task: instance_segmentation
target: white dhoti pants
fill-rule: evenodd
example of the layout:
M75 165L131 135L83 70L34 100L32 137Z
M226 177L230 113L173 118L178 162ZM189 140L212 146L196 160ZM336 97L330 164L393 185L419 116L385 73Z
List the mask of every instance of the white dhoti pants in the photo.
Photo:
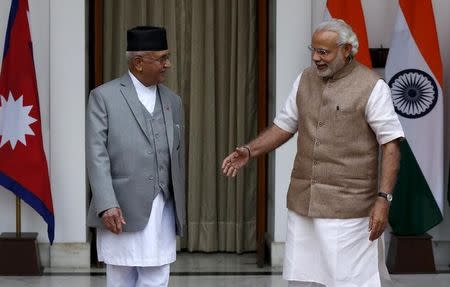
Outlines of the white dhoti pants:
M170 271L170 264L165 265L161 266L139 267L131 266L124 266L110 265L108 264L106 268L107 277L107 287L166 287L168 286Z
M341 219L328 219L312 218L301 216L292 211L288 210L287 236L283 269L283 278L289 281L289 287L319 286L336 287L380 287L378 241L370 242L368 228L369 218Z

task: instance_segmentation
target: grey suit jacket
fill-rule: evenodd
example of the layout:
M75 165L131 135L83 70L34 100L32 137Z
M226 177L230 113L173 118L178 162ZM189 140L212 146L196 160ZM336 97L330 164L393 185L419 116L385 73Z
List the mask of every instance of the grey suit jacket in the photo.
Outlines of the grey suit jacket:
M105 228L99 216L101 212L114 207L120 207L126 222L123 231L128 232L138 231L145 228L149 218L155 193L153 178L155 171L148 168L153 165L149 156L151 137L147 131L142 107L130 77L127 73L120 78L109 82L91 91L87 108L86 127L86 153L88 175L92 192L92 197L87 220L90 227ZM164 85L158 85L165 121L170 153L171 167L171 175L176 213L177 234L182 236L185 223L185 186L184 135L184 117L181 99Z

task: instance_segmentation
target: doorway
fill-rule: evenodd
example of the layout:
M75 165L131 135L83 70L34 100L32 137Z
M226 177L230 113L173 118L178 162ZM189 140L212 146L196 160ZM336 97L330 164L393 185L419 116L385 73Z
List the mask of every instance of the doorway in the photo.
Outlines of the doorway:
M254 0L252 7L241 7L243 1L227 1L226 3L236 2L235 7L230 8L237 9L234 15L233 11L229 12L229 20L237 19L236 22L231 22L227 24L219 23L218 19L212 19L213 23L208 17L214 16L227 17L214 11L224 10L225 1L204 1L204 3L194 7L193 1L166 1L167 5L171 5L170 2L185 6L180 8L188 8L189 13L184 13L184 20L194 13L197 15L206 15L203 24L200 23L197 27L204 30L200 34L201 36L212 32L208 30L208 24L215 23L217 31L221 29L230 29L229 27L242 25L242 27L254 25L254 30L248 33L254 35L254 43L250 43L244 46L248 50L254 50L251 57L249 52L243 56L235 58L233 61L242 61L242 59L252 57L254 58L254 71L245 73L244 76L252 74L254 86L243 89L254 94L254 100L247 99L241 103L249 107L250 112L246 114L254 114L254 121L249 120L246 124L244 129L226 134L215 133L214 137L229 141L228 146L222 147L217 147L213 161L217 162L222 155L231 150L236 146L248 141L267 126L267 60L268 56L267 47L267 25L268 21L267 0ZM266 231L266 224L267 162L266 157L264 156L255 161L251 171L246 171L246 175L241 180L237 179L235 183L231 183L226 179L220 178L221 177L215 169L213 177L218 178L218 182L217 186L226 191L233 190L235 194L239 194L235 189L247 190L249 185L255 194L243 198L244 204L242 210L250 209L254 214L254 226L249 228L254 228L253 235L247 236L246 242L237 248L238 252L256 251L258 266L263 266L266 260L266 244L264 240L264 235ZM129 8L124 7L110 7L114 5L127 5L116 1L112 1L94 0L89 2L89 85L91 89L111 79L116 68L108 67L109 71L105 73L105 63L110 63L119 57L110 55L112 53L105 53L105 38L113 32L109 24L105 29L105 22L111 17L111 13L120 13L124 18L123 11ZM178 70L172 82L175 83L180 94L189 94L194 90L203 89L208 81L201 82L197 89L193 89L192 73L196 69L189 69L187 62L193 61L192 53L188 56L184 55L181 51L192 50L192 44L189 49L184 43L182 39L188 35L192 36L192 32L186 29L186 25L174 24L172 30L168 29L169 43L176 42L175 50L176 64L182 67L181 71ZM224 97L222 93L221 95L216 97L215 101L209 102L190 101L193 96L188 96L189 100L185 107L187 118L191 119L190 115L193 113L205 112L205 110L194 109L194 107L205 105L209 107L216 107L220 105L224 106L233 104L233 99L227 102L221 101ZM214 61L220 62L222 57L229 56L236 51L240 51L236 45L228 47L228 52L220 51L210 58ZM254 15L253 24L246 24L241 22L244 20L239 20L238 14L253 9ZM209 251L216 249L220 251L236 252L233 245L229 251L222 243L215 244L213 241L212 247ZM216 77L222 77L222 81L234 73L229 71L224 72L220 69L213 69ZM193 165L189 167L191 170L195 168L203 168L202 172L207 174L210 167L208 162ZM152 16L150 1L138 1L144 7L148 17ZM240 30L236 29L239 33L223 39L221 43L227 43L232 40L239 41L239 36ZM233 203L241 201L237 198L222 198L219 196L214 198L215 204L220 201L227 200ZM190 249L196 249L195 245L190 245L184 238L181 244L183 248ZM246 208L245 204L245 200L250 201L256 198L256 205L251 208ZM226 33L212 33L211 36L214 44L221 40L218 35ZM166 15L170 7L165 7L158 6L158 9L162 9L158 15ZM210 87L210 91L217 92L223 88L231 85L227 83L218 89L216 86ZM223 119L217 117L218 112L215 111L213 117L219 124ZM234 233L226 228L222 228L223 232L218 231L217 233ZM189 121L187 121L187 132L192 133L195 128L189 128ZM186 80L187 71L191 73L190 82ZM234 78L235 82L234 86L242 85L239 80ZM153 22L148 20L139 22L139 24L148 24ZM160 18L157 22L164 22L164 16L155 16ZM187 160L195 158L189 154L189 144L188 151ZM221 230L221 226L216 226L214 230ZM95 239L92 243L95 254ZM251 220L247 220L247 226L251 225ZM197 121L196 127L201 123L201 121ZM244 215L248 219L252 215ZM207 127L202 130L212 130ZM223 59L221 63L228 63ZM180 28L184 32L180 34ZM236 102L232 108L236 108ZM233 240L234 235L228 241ZM125 37L123 33L122 42ZM113 9L106 12L106 9ZM204 45L208 45L207 40ZM205 194L211 192L207 190ZM188 203L188 213L190 207ZM222 242L227 242L227 240L222 240ZM232 94L234 90L228 93ZM205 210L211 209L205 207ZM198 61L202 61L199 57ZM183 101L187 100L183 97ZM239 101L238 97L235 101ZM202 187L201 183L198 187ZM194 186L189 184L190 187ZM217 217L221 216L216 214Z

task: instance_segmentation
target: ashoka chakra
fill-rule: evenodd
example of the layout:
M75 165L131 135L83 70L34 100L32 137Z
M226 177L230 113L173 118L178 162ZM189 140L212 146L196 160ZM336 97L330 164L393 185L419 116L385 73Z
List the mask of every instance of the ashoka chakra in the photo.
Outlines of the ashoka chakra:
M406 69L394 75L389 82L391 90L395 111L400 115L407 118L418 118L427 114L432 110L436 103L438 98L438 91L437 86L433 78L428 74L423 71L415 69Z

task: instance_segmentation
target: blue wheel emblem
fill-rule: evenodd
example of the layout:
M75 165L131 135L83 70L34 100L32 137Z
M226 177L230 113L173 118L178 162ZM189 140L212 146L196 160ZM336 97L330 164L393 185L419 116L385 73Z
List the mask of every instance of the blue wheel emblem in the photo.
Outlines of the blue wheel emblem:
M395 74L388 83L391 89L392 97L395 110L401 116L408 118L419 118L429 113L434 107L438 98L438 91L437 86L433 78L428 74L423 71L415 69L407 69Z

